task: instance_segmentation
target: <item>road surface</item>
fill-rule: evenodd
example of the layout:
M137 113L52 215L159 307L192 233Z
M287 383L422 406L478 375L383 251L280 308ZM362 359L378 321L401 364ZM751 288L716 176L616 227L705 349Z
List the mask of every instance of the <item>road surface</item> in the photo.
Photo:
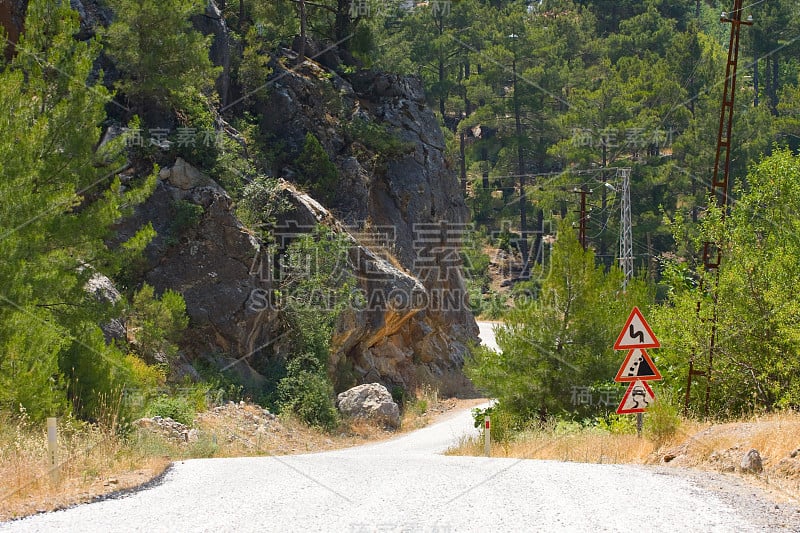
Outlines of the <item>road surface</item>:
M758 496L750 488L721 492L710 484L731 484L729 480L709 474L677 475L674 470L631 466L477 457L448 457L440 454L464 435L475 433L469 412L462 412L440 423L386 442L332 452L294 456L193 460L176 463L159 484L126 496L1 524L0 532L15 531L211 531L455 532L470 531L582 531L697 532L800 531L800 515L790 511L772 512L775 504Z

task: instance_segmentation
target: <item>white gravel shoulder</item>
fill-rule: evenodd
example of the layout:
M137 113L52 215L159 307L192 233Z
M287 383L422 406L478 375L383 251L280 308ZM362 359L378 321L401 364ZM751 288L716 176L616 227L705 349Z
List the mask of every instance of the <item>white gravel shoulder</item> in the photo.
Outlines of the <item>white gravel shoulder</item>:
M714 483L729 483L698 474L687 477L671 469L477 457L447 457L439 454L461 436L474 430L467 411L440 423L388 442L318 454L276 457L194 460L176 463L159 485L126 496L1 524L0 531L336 531L454 532L469 531L712 531L717 532L800 531L800 513L783 505L779 512L751 488L721 492L713 488Z

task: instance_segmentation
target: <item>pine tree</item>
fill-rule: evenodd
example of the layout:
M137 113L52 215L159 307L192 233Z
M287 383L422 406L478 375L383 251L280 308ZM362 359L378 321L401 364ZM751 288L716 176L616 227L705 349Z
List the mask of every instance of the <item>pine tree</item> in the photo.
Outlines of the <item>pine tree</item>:
M142 112L142 106L146 103L180 108L186 106L199 95L210 93L218 70L213 67L209 58L210 37L204 36L192 28L190 16L204 12L204 3L198 0L112 0L110 3L116 14L115 22L106 30L107 51L125 76L116 85L128 98L136 111Z
M622 288L623 273L615 266L607 274L603 266L597 266L593 252L583 250L569 222L560 225L549 274L534 299L510 311L496 337L501 351L478 350L476 356L468 365L468 372L475 382L499 400L500 408L512 414L521 422L576 412L587 407L574 405L571 396L572 387L589 387L599 384L610 384L620 362L612 347L615 338L632 306L647 303L651 297L645 284L638 280L630 280L624 292ZM588 408L596 411L597 405Z
M90 84L93 63L99 52L99 42L78 42L72 37L78 30L77 13L44 0L32 0L29 5L25 34L17 46L17 56L0 71L0 195L0 278L0 406L15 409L23 405L33 417L51 416L70 409L65 392L78 408L90 406L102 392L110 392L129 371L118 348L106 345L98 325L111 316L112 302L87 293L86 284L102 270L111 275L121 265L104 244L110 228L128 206L142 200L155 185L152 178L124 193L115 174L125 162L120 142L111 142L96 150L109 93L99 84Z

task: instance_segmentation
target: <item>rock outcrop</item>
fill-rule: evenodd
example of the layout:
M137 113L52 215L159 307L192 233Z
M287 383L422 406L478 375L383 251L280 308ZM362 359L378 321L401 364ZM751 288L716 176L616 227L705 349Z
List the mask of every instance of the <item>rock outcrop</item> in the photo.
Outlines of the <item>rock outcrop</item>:
M363 418L391 428L398 428L400 424L400 417L399 406L393 400L391 395L385 387L378 383L371 383L357 386L339 394L336 401L336 406L343 415L352 418Z
M348 260L367 304L344 311L336 328L330 370L345 362L358 382L377 382L405 387L449 373L459 374L469 343L477 341L477 327L469 309L460 267L459 250L468 213L455 176L448 167L443 136L431 111L426 106L420 80L369 72L359 73L349 81L307 59L297 70L284 70L276 60L270 94L260 105L261 128L265 136L281 139L284 166L276 170L288 179L297 174L291 163L302 150L307 133L312 131L337 167L339 178L326 206L285 180L280 189L293 208L279 217L273 237L279 243L322 222L352 241ZM276 359L286 359L292 348L269 298L274 282L266 265L274 265L255 235L239 223L231 197L211 178L180 158L160 171L156 193L119 227L121 241L149 221L159 235L148 247L142 277L160 291L169 288L183 293L192 329L182 347L188 361L200 357L232 372L247 386L258 390ZM394 146L392 153L378 153L374 140L351 132L353 121L370 126ZM202 216L187 227L179 226L179 213L188 203L202 207Z
M335 339L339 354L351 360L364 381L378 380L403 385L411 384L421 367L437 375L462 366L467 343L477 341L477 327L471 313L460 267L459 249L466 229L468 212L456 178L448 162L441 128L425 101L421 80L363 70L346 79L309 60L290 71L274 60L270 97L261 103L260 112L264 133L280 140L289 152L300 153L307 132L313 132L337 166L340 177L331 204L331 212L348 226L356 237L420 282L425 289L421 299L395 291L395 295L413 303L417 311L400 319L364 317L362 312L346 314ZM352 132L358 124L371 126L368 132L383 131L397 143L396 152L387 156L377 152L383 145ZM285 176L295 174L290 163L279 171Z
M207 36L212 36L211 47L209 53L212 64L222 67L222 71L216 83L221 102L224 104L228 102L228 98L230 86L231 46L231 36L221 11L213 0L207 0L206 7L202 14L194 15L191 19L194 28Z

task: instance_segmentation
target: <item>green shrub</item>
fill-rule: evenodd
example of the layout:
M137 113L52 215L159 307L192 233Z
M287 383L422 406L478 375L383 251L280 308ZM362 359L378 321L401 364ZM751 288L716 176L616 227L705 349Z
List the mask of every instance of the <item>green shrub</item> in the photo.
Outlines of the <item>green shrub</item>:
M551 428L552 435L560 437L570 435L580 434L585 429L582 424L574 420L561 418L550 419L548 426Z
M291 203L282 193L278 179L259 175L248 184L244 188L237 206L237 215L244 224L250 228L257 231L261 237L267 239L269 227L275 224L277 216L288 211L291 207Z
M621 415L613 413L603 417L597 417L595 420L595 427L602 430L615 435L628 434L632 434L636 433L636 418L629 415Z
M300 236L287 248L284 264L284 277L281 281L281 293L282 311L294 334L293 355L286 367L286 375L278 383L276 396L280 411L293 413L308 424L330 430L338 423L338 413L333 405L334 388L327 371L330 351L330 343L337 317L349 303L354 285L353 275L347 266L350 243L347 238L320 224L312 233ZM337 374L337 385L342 386L352 374L345 363ZM322 301L317 296L321 291L327 293Z
M402 387L398 386L394 386L391 391L391 395L394 402L398 405L401 410L404 410L409 398L407 391Z
M672 400L672 396L667 391L667 389L659 390L655 401L648 409L645 416L645 421L643 430L646 436L653 441L658 444L662 443L672 437L680 427L681 421L678 408Z
M209 405L221 405L230 401L237 403L245 399L245 388L230 374L220 370L214 363L204 359L197 359L191 364L200 376L204 389L204 400Z
M301 185L306 186L314 197L329 202L333 200L338 178L338 170L319 141L313 133L307 132L305 140L304 149L296 161L295 164L299 172L298 181Z
M490 417L491 433L491 437L492 441L506 443L510 441L515 433L519 431L519 428L515 427L514 419L512 415L497 405L483 409L473 408L472 412L475 428L481 428L482 434L485 427L485 420L488 415Z
M467 233L464 245L462 246L461 253L464 266L464 274L467 279L476 283L483 289L488 288L489 282L489 267L492 259L482 250L486 239L485 235L476 231Z
M193 15L203 13L205 4L198 0L110 0L110 7L114 10L115 20L105 31L106 51L123 75L116 84L136 108L144 109L153 104L164 107L171 106L180 109L191 106L194 94L210 92L219 69L214 67L209 59L210 36L204 36L193 28L189 18Z
M188 324L185 301L179 293L167 289L160 298L155 297L153 286L146 284L134 295L128 318L128 330L132 335L132 343L137 352L146 362L153 363L169 364L176 358L178 351L177 344Z
M164 418L171 418L176 421L189 426L193 423L196 411L191 399L185 396L172 396L162 395L153 400L148 407L147 411L150 416L160 416Z
M307 424L327 430L331 430L339 423L339 415L333 403L333 388L325 373L325 369L312 354L304 354L291 360L287 365L287 375L278 383L278 396L282 412L294 414Z
M382 164L389 160L394 159L411 152L414 148L414 144L401 139L396 135L389 131L386 125L357 118L345 126L344 130L345 134L351 142L358 142L376 154L378 161Z
M177 238L189 229L198 226L204 213L204 207L185 200L181 200L173 203L174 213L169 230L168 240L173 244L177 242Z
M259 34L257 29L254 25L247 32L244 38L244 43L241 60L238 70L238 79L242 87L243 97L246 103L250 104L266 97L268 93L266 80L272 71L268 66L270 56L266 44Z

